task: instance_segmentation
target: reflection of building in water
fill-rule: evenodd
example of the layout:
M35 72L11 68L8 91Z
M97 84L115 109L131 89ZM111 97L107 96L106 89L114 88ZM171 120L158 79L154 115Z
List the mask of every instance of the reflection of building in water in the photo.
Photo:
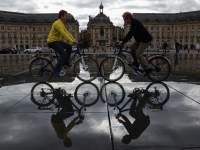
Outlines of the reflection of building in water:
M192 74L196 75L200 75L200 54L183 54L179 53L179 63L176 65L174 65L175 54L171 54L169 53L168 52L167 57L171 63L172 73ZM27 71L26 73L28 73L28 65L30 60L32 59L32 56L30 55L0 55L0 76L7 75L12 75L20 72ZM100 63L104 58L109 56L109 54L100 54L102 55L96 54L88 54L88 55L96 60L100 65ZM130 67L128 67L128 65L126 61L124 61L126 70L126 73L132 73L132 68ZM74 73L73 66L67 69L67 73L72 74ZM130 56L126 56L131 59L133 58ZM79 58L77 57L74 61L73 63Z

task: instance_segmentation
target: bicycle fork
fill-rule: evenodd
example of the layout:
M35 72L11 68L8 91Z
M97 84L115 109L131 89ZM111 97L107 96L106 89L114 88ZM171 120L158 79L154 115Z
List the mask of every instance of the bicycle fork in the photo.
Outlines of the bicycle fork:
M116 64L117 64L117 56L115 56L114 64L112 68L113 72L114 71L118 68Z
M81 56L81 60L83 67L83 68L84 71L88 71L88 65L86 65L84 60L84 56Z

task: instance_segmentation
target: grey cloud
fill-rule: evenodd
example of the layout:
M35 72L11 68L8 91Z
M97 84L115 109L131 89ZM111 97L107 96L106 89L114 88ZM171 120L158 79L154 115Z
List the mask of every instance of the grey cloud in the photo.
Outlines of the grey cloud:
M63 6L63 3L57 2L51 4L54 4L52 5Z
M44 6L44 8L48 9L48 6Z
M37 3L33 2L25 1L22 2L21 0L11 1L13 0L1 0L0 10L3 10L17 12L21 12L30 13L37 12L38 7L39 8Z
M82 14L75 17L77 18L75 19L79 20L84 19L88 19L89 14Z

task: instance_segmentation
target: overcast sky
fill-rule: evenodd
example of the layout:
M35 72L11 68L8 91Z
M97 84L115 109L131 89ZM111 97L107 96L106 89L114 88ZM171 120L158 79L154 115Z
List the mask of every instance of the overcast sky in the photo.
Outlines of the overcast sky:
M59 0L60 1L54 0L27 0L29 1L21 0L1 0L0 10L16 12L29 13L58 13L60 9L64 9L68 12L72 14L74 18L78 20L80 25L80 29L86 29L89 15L95 17L99 12L99 5L101 4L101 0ZM123 27L123 21L121 15L126 11L133 13L176 13L183 12L200 10L199 5L200 7L200 0L102 0L102 3L104 7L103 11L105 15L109 16L114 25Z

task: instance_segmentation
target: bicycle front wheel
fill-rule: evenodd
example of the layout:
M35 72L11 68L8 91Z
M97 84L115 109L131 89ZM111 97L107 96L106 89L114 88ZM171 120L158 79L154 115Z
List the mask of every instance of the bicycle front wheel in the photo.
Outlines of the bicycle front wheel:
M43 57L39 57L37 58L36 58L32 61L31 62L29 65L29 72L31 77L35 80L40 82L44 82L50 80L52 78L53 74L51 71L52 68L54 68L53 65L49 59Z
M88 83L82 83L79 85L77 87L74 93L74 96L77 102L82 106L84 105L86 107L92 106L93 105L98 101L99 97L99 91L98 87L94 84L90 82L86 82Z
M55 97L54 96L54 89L50 84L46 83L38 83L34 85L31 90L31 101L35 104L39 106L47 106L51 105L54 101Z
M82 57L77 60L74 66L74 71L76 75L76 76L79 80L87 82L90 81L94 80L98 76L99 70L99 66L96 60L92 58L85 56L82 59Z
M107 102L109 106L116 106L122 103L125 97L125 93L124 89L122 85L116 82L107 82L107 83L103 85L100 91L100 96L103 102Z
M153 81L162 81L166 79L170 74L171 70L171 66L169 62L166 58L160 56L156 56L152 58L147 62L151 65L150 66L153 70L148 76L149 79Z
M118 58L114 57L110 57L106 58L101 62L100 67L100 73L102 77L106 80L111 82L116 81L122 78L125 72L125 67L123 61L117 57Z

